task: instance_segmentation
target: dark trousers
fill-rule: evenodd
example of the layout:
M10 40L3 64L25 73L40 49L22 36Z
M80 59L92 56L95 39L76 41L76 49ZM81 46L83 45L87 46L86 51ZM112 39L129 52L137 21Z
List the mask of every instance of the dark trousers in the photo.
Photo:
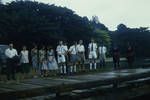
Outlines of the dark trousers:
M104 58L100 58L100 67L104 67L105 65L105 59Z
M10 80L12 79L15 80L16 66L13 58L8 58L7 61L7 70L6 75L7 73L7 79Z
M120 66L120 58L115 58L114 56L113 61L114 65L114 69L118 69Z

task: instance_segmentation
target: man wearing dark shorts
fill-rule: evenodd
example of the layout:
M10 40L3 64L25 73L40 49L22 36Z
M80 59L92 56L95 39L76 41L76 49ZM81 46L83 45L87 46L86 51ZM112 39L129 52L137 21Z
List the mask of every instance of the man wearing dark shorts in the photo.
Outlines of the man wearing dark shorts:
M5 50L5 54L7 58L7 78L8 80L12 79L15 80L15 75L17 67L16 68L17 65L16 64L18 59L18 55L17 50L13 48L13 44L11 44L13 43L9 44L9 48Z
M77 42L73 42L75 43L71 46L70 46L69 50L70 56L70 63L71 61L70 72L71 74L74 73L78 72L77 71L76 65L78 60L77 49Z

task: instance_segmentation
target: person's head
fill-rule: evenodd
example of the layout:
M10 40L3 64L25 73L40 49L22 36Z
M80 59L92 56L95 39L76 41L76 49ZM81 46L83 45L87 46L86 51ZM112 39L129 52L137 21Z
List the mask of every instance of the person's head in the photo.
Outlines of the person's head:
M100 46L104 46L104 43L101 39L100 44Z
M66 46L67 44L67 42L62 43Z
M10 43L9 46L10 49L13 49L13 43Z
M37 49L37 45L34 45L34 49Z
M53 52L54 52L53 48L51 48L50 51Z
M94 39L92 37L91 42L92 43L94 43Z
M77 42L75 41L74 40L73 45L77 45Z
M49 50L53 50L54 49L50 46L48 46L47 49L47 50L51 51Z
M79 40L79 43L80 45L83 44L83 40Z
M59 45L62 45L63 43L63 41L59 41Z
M113 47L115 50L118 49L118 46L115 44Z
M26 50L26 46L23 46L22 49L25 50Z
M42 46L42 50L46 49L45 48L45 46Z

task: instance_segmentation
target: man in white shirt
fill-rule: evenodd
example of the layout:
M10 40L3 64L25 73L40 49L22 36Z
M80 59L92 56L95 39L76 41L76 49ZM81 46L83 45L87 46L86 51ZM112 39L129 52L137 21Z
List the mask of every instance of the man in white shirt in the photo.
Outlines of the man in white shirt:
M77 51L79 62L79 64L82 72L83 71L85 70L84 64L85 60L85 48L83 44L83 40L79 40L79 44L77 46Z
M70 46L69 50L70 56L70 58L71 63L70 70L71 75L72 73L76 73L77 71L76 65L78 60L77 51L77 42L73 42L75 43L71 46Z
M94 39L91 39L91 43L89 43L88 50L89 50L89 54L90 66L90 70L94 69L93 68L93 66L92 66L94 63L94 68L96 71L97 67L96 61L97 57L97 45L94 41Z
M66 62L65 55L66 51L64 45L63 46L63 41L59 41L59 44L56 49L57 53L57 59L60 69L60 74L66 74L67 72L67 70L65 62Z
M7 78L8 80L12 79L15 80L15 75L16 67L16 63L18 54L16 49L13 48L13 44L11 44L13 43L9 44L9 48L5 50L5 54L7 58Z
M99 46L99 55L100 63L100 67L104 67L105 66L106 54L107 50L105 46L103 45L105 44L103 44Z

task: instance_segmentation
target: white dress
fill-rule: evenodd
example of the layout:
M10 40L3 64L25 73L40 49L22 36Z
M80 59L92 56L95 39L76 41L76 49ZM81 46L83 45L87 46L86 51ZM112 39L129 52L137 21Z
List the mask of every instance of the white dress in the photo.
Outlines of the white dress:
M23 63L29 63L28 50L23 51L22 49L21 54L20 62Z
M42 65L41 69L44 70L48 70L48 65L47 61L42 61Z
M48 58L48 69L51 70L57 70L58 69L58 65L55 58L54 53L53 51L49 51L47 52Z

